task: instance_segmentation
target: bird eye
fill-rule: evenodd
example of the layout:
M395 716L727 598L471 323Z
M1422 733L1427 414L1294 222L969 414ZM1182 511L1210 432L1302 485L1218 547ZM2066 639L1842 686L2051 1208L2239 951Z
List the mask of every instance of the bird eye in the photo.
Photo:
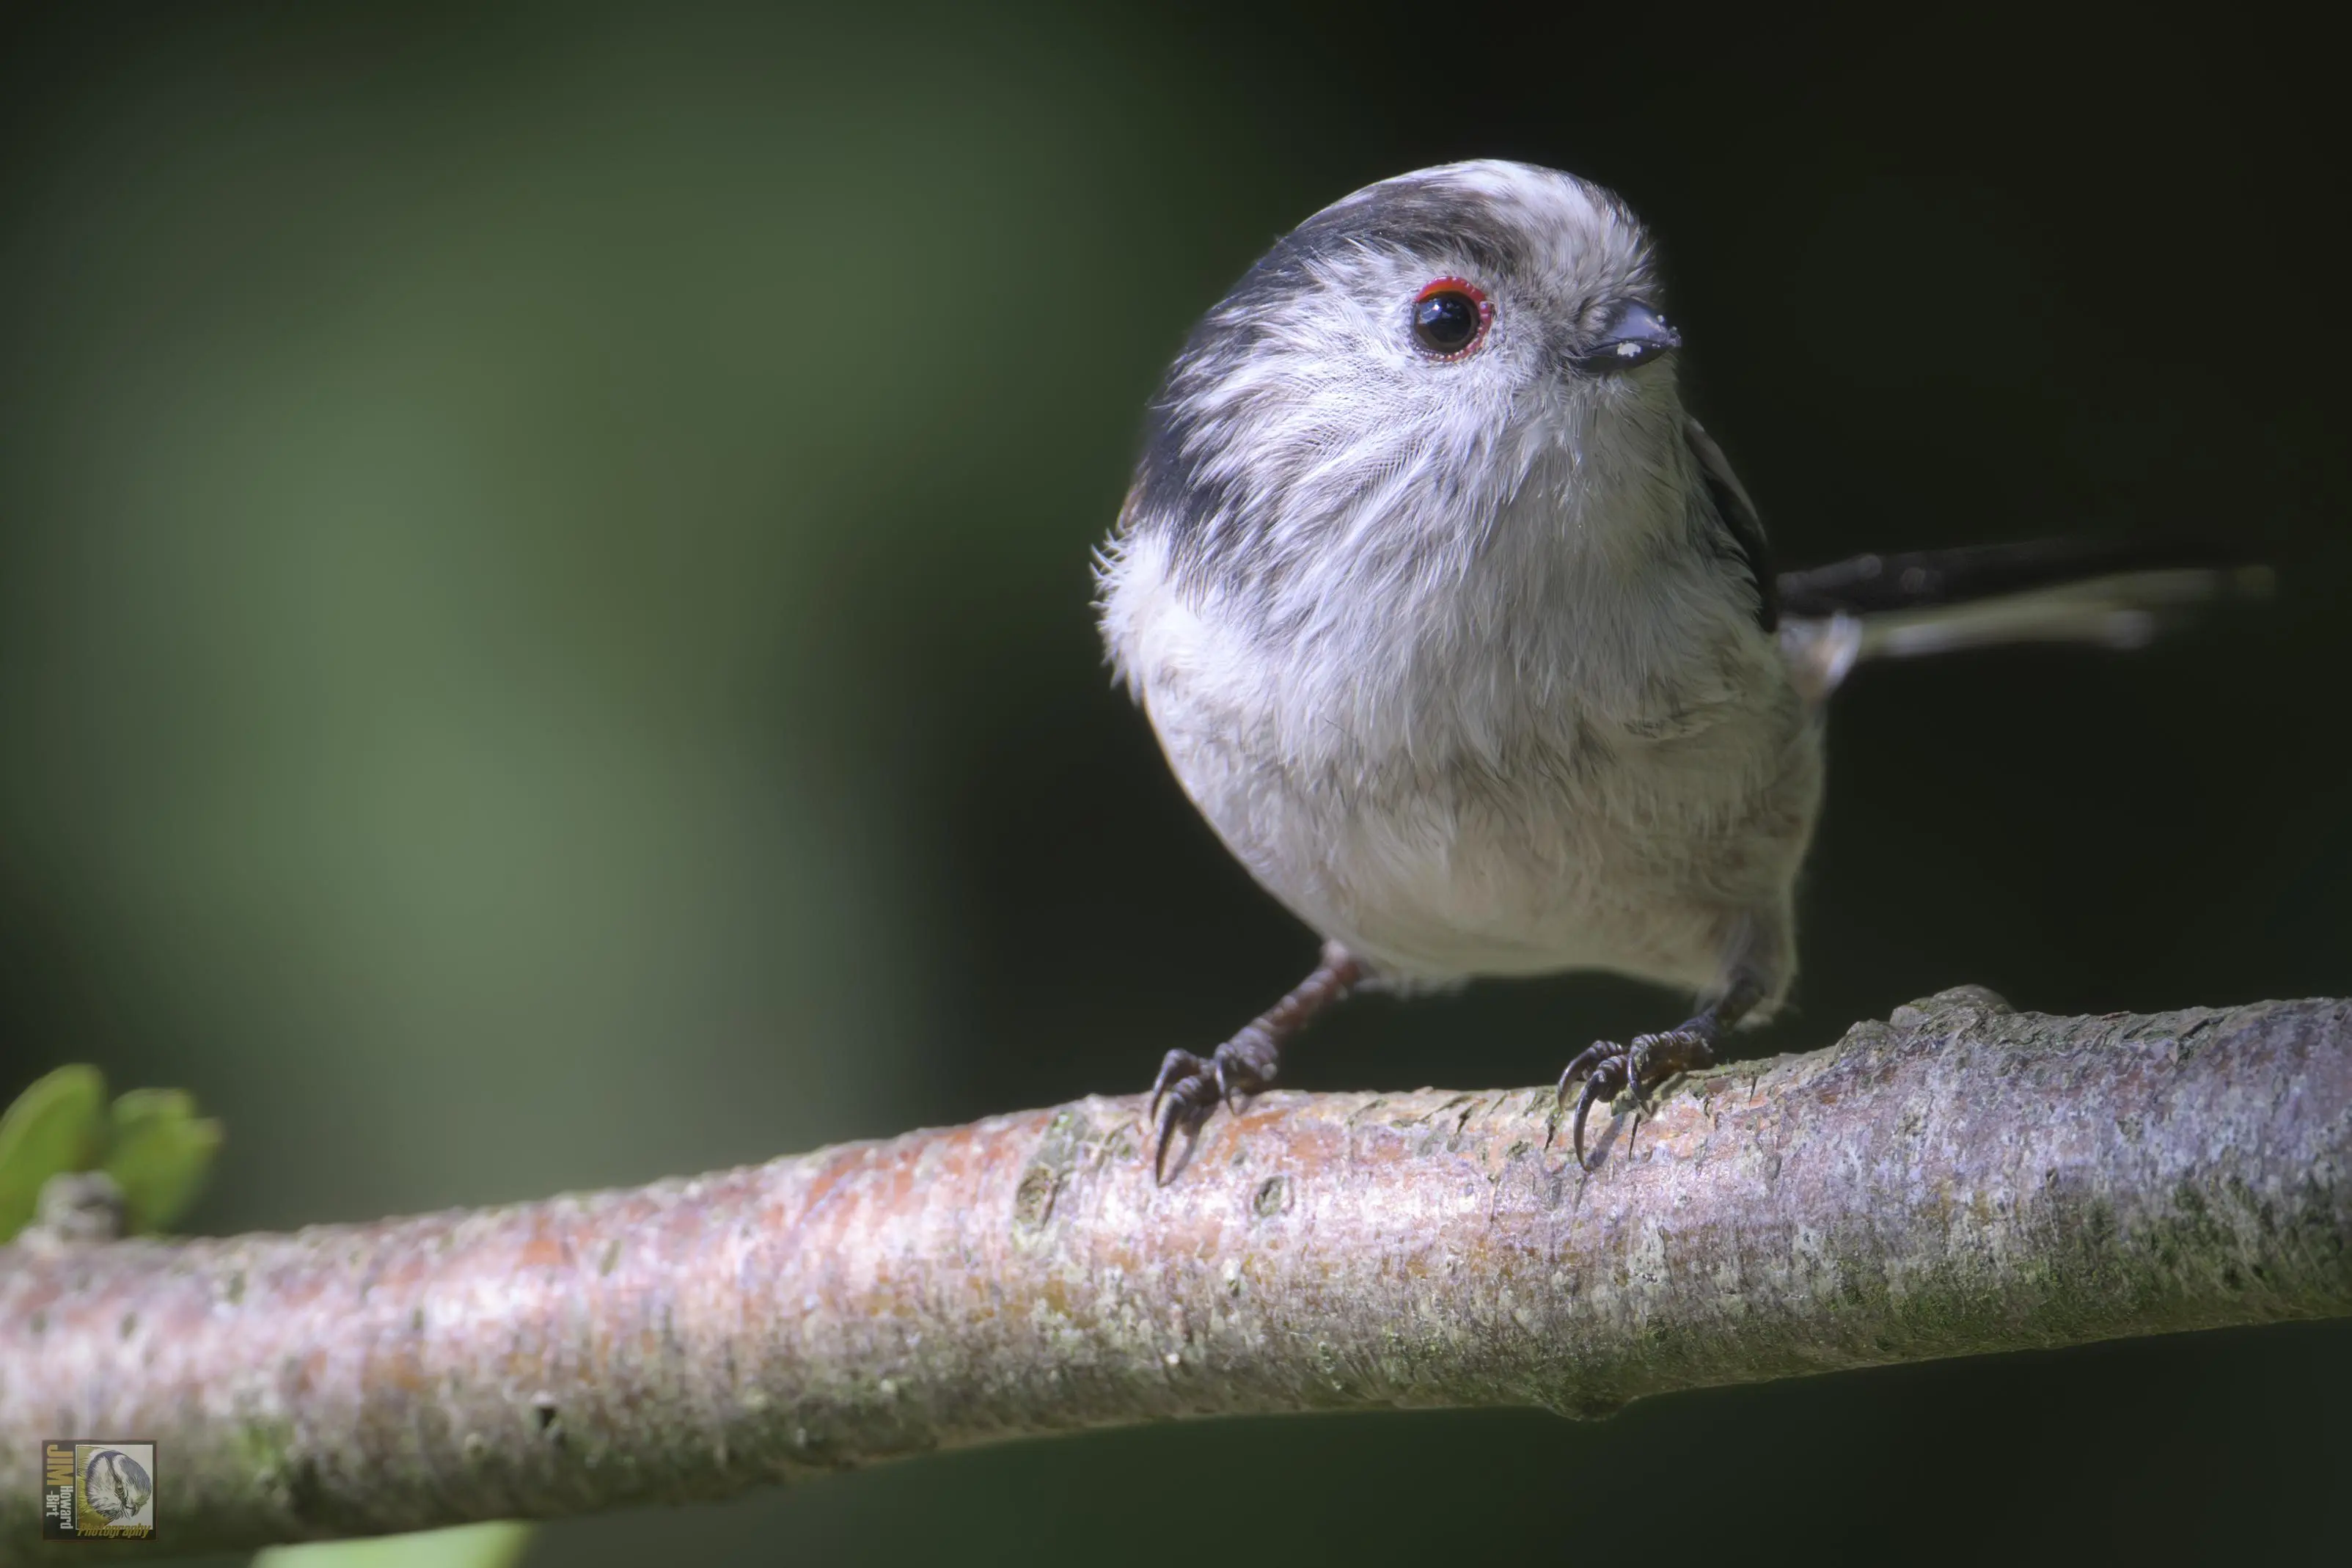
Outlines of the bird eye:
M1493 308L1482 291L1465 280L1446 276L1426 284L1415 298L1411 313L1412 331L1416 342L1424 353L1444 361L1465 357L1478 347L1493 318Z

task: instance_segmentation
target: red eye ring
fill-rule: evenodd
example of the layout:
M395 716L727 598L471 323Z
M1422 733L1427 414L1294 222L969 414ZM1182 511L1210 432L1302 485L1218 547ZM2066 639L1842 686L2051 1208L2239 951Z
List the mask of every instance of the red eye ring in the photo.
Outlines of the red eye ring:
M1482 290L1466 279L1447 275L1429 281L1415 296L1408 319L1418 348L1426 355L1443 362L1467 358L1481 346L1493 320L1494 309Z

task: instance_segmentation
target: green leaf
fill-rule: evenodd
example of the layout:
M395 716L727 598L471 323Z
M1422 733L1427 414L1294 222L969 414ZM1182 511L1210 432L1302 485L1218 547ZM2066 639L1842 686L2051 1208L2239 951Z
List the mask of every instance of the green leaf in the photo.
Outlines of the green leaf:
M255 1554L252 1568L509 1568L519 1561L530 1538L532 1525L517 1521L499 1521L379 1538L267 1548Z
M48 1177L60 1172L91 1169L105 1152L108 1133L103 1076L94 1066L76 1064L58 1068L29 1085L0 1116L0 1241L11 1238L34 1218L40 1188Z
M143 1089L128 1091L115 1100L112 1114L112 1146L102 1166L123 1193L125 1229L134 1234L165 1229L184 1212L201 1190L224 1134L219 1121L196 1117L194 1098L184 1090Z

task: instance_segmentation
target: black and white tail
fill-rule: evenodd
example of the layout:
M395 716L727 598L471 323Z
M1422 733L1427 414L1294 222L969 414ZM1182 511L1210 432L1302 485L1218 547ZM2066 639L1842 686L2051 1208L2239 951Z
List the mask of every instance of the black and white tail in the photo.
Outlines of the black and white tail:
M2205 542L2053 540L1855 557L1832 565L1781 574L1777 580L1783 644L1816 698L1827 696L1861 660L1917 657L2018 643L2070 643L2117 648L2138 648L2203 605L2221 599L2265 597L2273 583L2270 569Z

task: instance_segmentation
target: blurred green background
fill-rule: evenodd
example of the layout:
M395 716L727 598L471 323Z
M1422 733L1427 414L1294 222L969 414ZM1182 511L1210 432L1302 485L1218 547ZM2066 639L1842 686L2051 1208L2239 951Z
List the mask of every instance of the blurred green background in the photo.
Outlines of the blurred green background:
M2198 526L2259 544L2283 570L2277 600L2131 658L2042 651L1864 673L1843 704L1794 1015L1744 1048L1798 1049L1941 985L1974 980L2042 1011L2136 1009L2352 991L2352 785L2342 759L2352 648L2341 192L2325 52L2258 18L2073 37L2052 14L1883 14L1853 25L1566 6L1093 8L70 6L12 15L0 68L0 1100L60 1060L193 1089L229 1138L193 1229L280 1226L642 1180L1146 1082L1162 1050L1214 1041L1303 973L1314 945L1213 845L1099 664L1086 557L1116 512L1145 398L1190 322L1283 228L1359 184L1429 162L1496 153L1572 168L1621 188L1664 237L1696 395L1796 565L1875 547ZM1595 1426L1514 1413L1203 1424L951 1455L713 1507L553 1525L530 1562L1380 1563L1541 1553L2333 1555L2351 1449L2352 1329L2339 1323L2133 1343L1669 1398ZM1302 1087L1533 1083L1594 1036L1655 1025L1673 1005L1624 984L1576 980L1345 1010L1294 1057Z

